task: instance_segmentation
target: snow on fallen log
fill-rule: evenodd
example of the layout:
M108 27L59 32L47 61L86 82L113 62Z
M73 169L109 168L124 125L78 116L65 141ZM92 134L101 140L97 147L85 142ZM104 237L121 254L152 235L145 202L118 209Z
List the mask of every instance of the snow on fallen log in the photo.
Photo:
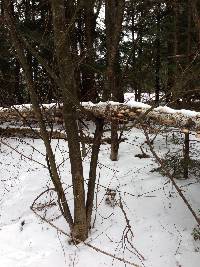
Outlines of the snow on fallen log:
M190 130L193 130L200 134L200 112L193 111L189 110L177 110L170 108L166 106L161 106L154 108L147 104L141 102L137 102L132 99L127 99L125 103L120 103L111 101L105 102L100 102L96 104L89 102L82 102L81 107L77 107L78 116L83 117L89 118L87 114L91 114L96 117L102 117L109 121L110 121L114 118L122 122L134 121L138 123L143 122L151 122L155 124L161 125L172 126L180 128L186 128ZM36 118L31 105L27 104L28 105L21 105L13 106L9 108L0 108L0 118L1 122L9 122L20 121L26 124L27 120L29 123L34 122L38 122ZM53 103L51 104L45 104L41 105L43 115L45 120L57 123L63 123L62 114L62 104L58 105Z
M109 119L114 117L119 119L119 121L130 121L130 120L138 122L146 122L146 121L155 123L161 125L172 126L180 128L185 128L196 131L200 131L200 112L193 111L189 110L177 110L170 108L166 106L161 106L154 108L147 104L142 103L131 100L125 103L111 102L113 101L107 102L102 102L95 104L87 102L83 103L84 108L91 111L97 116L102 116Z

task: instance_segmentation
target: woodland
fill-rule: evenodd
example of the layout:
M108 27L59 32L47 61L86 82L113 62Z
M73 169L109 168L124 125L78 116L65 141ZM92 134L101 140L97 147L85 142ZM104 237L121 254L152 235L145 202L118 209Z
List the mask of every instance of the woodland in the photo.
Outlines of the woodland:
M94 266L199 267L200 257L200 203L199 199L200 181L200 19L200 2L195 0L7 0L0 0L0 239L4 241L0 248L0 267L15 267Z

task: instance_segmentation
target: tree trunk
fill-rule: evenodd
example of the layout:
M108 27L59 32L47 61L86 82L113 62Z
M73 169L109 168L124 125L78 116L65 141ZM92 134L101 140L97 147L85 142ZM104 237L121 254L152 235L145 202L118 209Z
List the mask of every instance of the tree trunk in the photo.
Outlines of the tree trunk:
M197 0L192 0L190 1L191 5L193 20L195 24L196 29L198 37L198 49L200 46L200 15L198 11L197 5L197 3L198 5Z
M110 159L113 161L117 161L118 159L118 151L119 147L118 132L118 121L114 118L113 120L112 118L111 127L111 150Z
M96 18L94 12L94 7L95 1L93 0L88 0L84 1L84 21L85 29L84 33L85 39L86 57L84 63L83 61L82 74L82 101L89 101L96 102L97 98L97 93L95 81L95 74L93 68L94 68L95 60L95 53L94 44L95 38Z
M122 28L123 17L124 13L125 5L125 1L123 0L106 0L105 3L105 18L106 34L106 38L107 60L107 67L105 75L105 83L103 93L103 100L106 101L111 98L112 93L112 97L118 94L115 87L116 81L116 64L118 64L117 59L118 61L119 49L119 45Z
M16 58L15 63L15 93L17 104L22 104L24 103L23 94L21 90L20 81L20 64L18 60Z
M78 130L76 119L76 113L75 106L69 96L69 91L75 98L77 95L76 88L74 82L74 74L73 55L72 46L70 38L70 31L66 33L66 26L71 26L73 29L73 25L70 25L71 22L69 15L66 20L65 13L65 0L52 0L51 4L52 8L53 19L54 35L54 39L57 61L58 66L62 85L63 103L63 117L68 140L69 153L71 165L72 180L74 197L74 225L72 235L75 238L77 238L83 241L87 238L88 234L88 230L86 216L85 196L84 185L83 171L82 162L79 139ZM73 0L67 4L71 7Z
M177 3L175 2L173 3L168 3L167 6L168 26L167 32L168 32L167 46L168 48L168 61L167 80L166 98L166 102L169 103L172 99L173 92L175 88L175 81L177 66L177 59L176 59L178 42L177 33Z
M135 13L136 13L135 9L135 5L134 1L131 1L131 28L132 44L132 50L133 48L132 57L132 69L133 75L135 74L136 64L136 45L135 36L136 32L135 21ZM135 101L139 100L138 99L138 89L136 77L134 77L131 85L135 92Z
M140 74L137 78L136 99L136 101L140 102L141 100L141 91L143 84L143 82L141 76L142 72L142 68L141 59L143 55L143 34L144 36L143 30L144 32L143 25L143 17L145 14L144 10L142 5L140 8L140 16L138 26L138 33L137 31L138 39L138 44L139 42L137 54L138 54L138 62L137 66L138 70L137 72Z
M189 131L187 131L183 134L185 135L184 142L184 167L183 165L184 171L184 178L187 179L188 179L189 165L190 156L189 155L189 149L190 151L189 144L190 140L189 139Z
M9 29L11 41L16 51L17 56L20 63L23 69L26 83L29 91L31 100L33 107L33 109L39 123L40 130L42 138L44 142L46 148L46 152L49 162L51 174L52 181L55 187L58 197L59 204L61 208L61 212L67 221L71 230L73 229L73 221L68 205L62 185L60 178L58 174L54 156L47 131L38 100L35 87L33 80L31 67L28 65L28 61L24 53L25 50L20 41L17 31L15 27L15 23L13 19L11 10L12 4L10 0L3 1L4 5L5 15L6 22Z
M96 120L96 127L92 149L92 153L90 165L89 180L88 185L87 200L86 204L87 212L87 221L89 229L91 225L91 219L93 206L94 196L95 187L96 177L96 172L98 161L99 150L100 150L101 139L103 132L103 128L104 120L100 118Z
M192 16L191 3L190 5L191 0L188 0L187 9L187 14L188 18L187 23L187 51L188 61L189 65L191 61L192 60L191 53L192 52L191 50L192 46L191 43L192 39L191 41L192 35Z
M120 82L121 74L120 76L119 53L119 45L122 28L123 17L124 13L125 5L125 0L119 0L115 1L105 0L105 15L106 37L107 59L107 65L105 81L104 89L103 94L103 100L106 101L110 99L112 94L112 99L115 101L124 102L124 98L121 81ZM118 150L119 146L117 128L118 130L118 122L114 119L111 125L111 151L110 160L117 160L118 156Z
M158 3L156 9L157 9L156 12L156 39L155 43L156 49L156 54L155 71L155 103L157 104L159 103L160 87L160 70L161 66L160 51L161 53L160 48L161 44L160 41L160 19L161 5L162 4Z

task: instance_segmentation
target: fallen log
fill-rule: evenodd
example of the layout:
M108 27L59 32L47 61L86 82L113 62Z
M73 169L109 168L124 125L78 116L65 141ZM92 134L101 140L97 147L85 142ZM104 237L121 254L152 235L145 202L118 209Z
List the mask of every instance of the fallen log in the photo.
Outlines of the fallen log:
M152 123L158 125L173 126L181 129L186 128L195 131L200 135L200 112L181 110L177 110L171 109L167 107L159 107L154 109L148 105L142 103L134 102L137 104L135 105L127 103L107 102L95 104L88 102L83 104L84 110L86 111L85 114L77 108L77 118L90 119L88 114L92 114L93 117L102 117L108 122L115 118L121 123L127 123L130 121L134 121L137 123L145 122ZM14 106L6 109L1 108L0 113L0 119L1 123L8 122L13 123L17 122L27 126L27 122L31 124L33 123L37 123L37 120L33 111L30 104L28 107L23 108L23 106L17 107ZM44 119L47 123L52 122L50 123L63 124L62 110L62 106L54 105L42 105L42 111Z

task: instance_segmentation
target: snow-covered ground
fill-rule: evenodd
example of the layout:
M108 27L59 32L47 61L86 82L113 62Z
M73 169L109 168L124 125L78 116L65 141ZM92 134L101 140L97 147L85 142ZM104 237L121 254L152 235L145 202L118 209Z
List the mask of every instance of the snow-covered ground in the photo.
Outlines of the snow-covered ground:
M191 234L196 223L191 214L167 178L156 172L149 172L157 166L152 157L140 159L134 155L141 153L140 146L145 140L143 133L138 129L134 128L129 132L125 132L126 141L120 144L119 157L118 162L111 162L109 158L110 149L109 145L102 145L99 159L98 174L99 183L98 188L98 193L95 198L95 210L93 216L96 220L87 242L98 248L116 256L145 267L200 267L200 241L195 241ZM39 219L30 209L32 202L42 191L52 186L47 169L41 163L45 165L44 147L41 140L9 138L2 140L25 155L38 161L34 162L18 154L10 148L0 142L0 267L69 267L73 266L80 267L98 267L109 266L123 267L129 265L93 250L87 246L82 244L75 246L68 244L69 239L58 231ZM52 141L63 182L67 189L67 198L73 210L70 170L67 149L67 142L54 140ZM200 200L199 196L200 186L198 179L192 178L188 180L179 180L178 182L187 198L197 213L200 206ZM65 232L69 232L68 226L60 216L57 208L53 205L47 208L46 212L40 211L49 220ZM178 149L178 145L170 144L170 137L168 132L168 143L166 143L166 137L159 135L154 143L156 151L161 155L169 149ZM117 190L116 199L116 205L110 207L106 202L106 188ZM50 199L54 202L54 194L46 193L37 202L38 206L47 203ZM125 212L129 221L133 237L128 229L123 211L118 204L120 198ZM85 178L87 181L89 166L89 155L84 161L84 168ZM142 146L147 154L151 155L146 144Z

